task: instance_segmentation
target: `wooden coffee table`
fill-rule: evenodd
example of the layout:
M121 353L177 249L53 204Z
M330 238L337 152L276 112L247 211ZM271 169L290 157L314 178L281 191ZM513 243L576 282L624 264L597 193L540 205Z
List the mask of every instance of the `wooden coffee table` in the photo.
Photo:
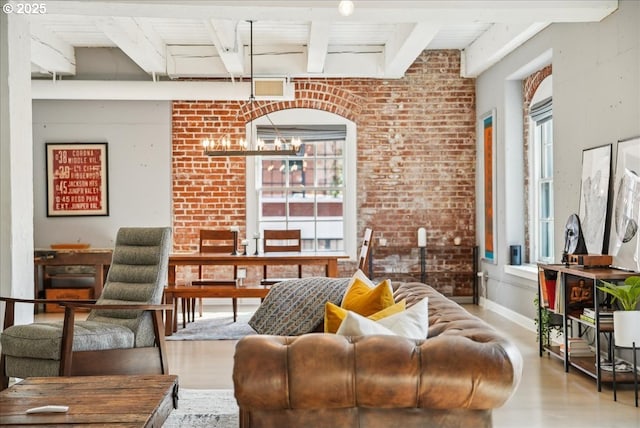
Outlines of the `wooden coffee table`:
M178 377L174 375L134 375L130 376L93 376L28 378L0 392L0 426L30 426L39 425L58 426L77 425L90 426L94 425L126 427L160 427L174 408L177 408L178 386ZM45 405L69 405L68 413L25 414L27 409Z

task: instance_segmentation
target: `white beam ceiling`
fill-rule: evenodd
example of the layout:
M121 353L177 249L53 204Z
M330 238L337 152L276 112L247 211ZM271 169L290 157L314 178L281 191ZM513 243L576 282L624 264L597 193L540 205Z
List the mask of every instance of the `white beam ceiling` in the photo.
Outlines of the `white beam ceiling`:
M233 76L242 76L244 72L244 45L240 42L237 30L238 21L211 20L205 21L205 26L220 58L227 72Z
M63 41L45 27L41 26L31 25L31 62L40 69L45 70L54 70L60 74L75 74L76 70L76 65L75 52L73 46Z
M592 22L601 20L617 8L617 0L518 0L378 1L358 0L353 15L345 18L338 13L337 1L190 1L172 2L160 0L97 1L46 1L47 14L27 17L31 20L33 69L61 75L76 74L74 47L118 47L145 72L154 77L237 77L249 75L248 42L248 20L254 20L255 76L278 75L288 76L400 78L423 50L436 46L440 49L458 49L463 51L462 76L475 77L550 24L569 22Z
M331 28L331 24L326 21L313 21L310 26L309 39L307 50L307 73L322 73L324 69L327 54L329 45L329 36Z
M165 45L161 38L153 29L150 23L141 19L126 17L103 17L96 19L96 26L139 66L148 73L166 73L166 66Z

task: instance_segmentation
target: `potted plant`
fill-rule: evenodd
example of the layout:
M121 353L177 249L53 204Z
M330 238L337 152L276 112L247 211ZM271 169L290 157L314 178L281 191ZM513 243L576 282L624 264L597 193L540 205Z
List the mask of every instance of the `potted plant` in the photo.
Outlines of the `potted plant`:
M623 284L618 285L604 281L602 281L603 285L597 287L602 291L613 296L612 303L617 303L621 310L615 310L613 314L614 318L614 333L615 345L623 347L632 347L635 341L635 347L640 347L640 312L637 308L640 301L640 276L631 276L626 278Z
M542 308L541 313L541 320L538 319L538 308L539 302L537 294L534 300L534 305L536 309L534 321L536 325L541 324L539 328L541 332L540 337L543 347L547 348L552 345L552 340L551 333L554 332L554 339L558 339L562 331L562 316L556 313L550 311L546 308Z

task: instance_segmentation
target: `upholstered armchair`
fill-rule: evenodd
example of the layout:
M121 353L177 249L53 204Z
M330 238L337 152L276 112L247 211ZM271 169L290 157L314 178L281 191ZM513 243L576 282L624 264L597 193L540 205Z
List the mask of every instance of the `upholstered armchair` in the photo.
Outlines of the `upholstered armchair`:
M21 325L14 325L15 304L41 302L37 300L0 298L6 305L4 329L0 336L0 341L2 348L0 389L6 388L10 377L14 377L131 374L168 374L168 366L166 357L162 316L166 305L161 305L163 290L167 280L168 258L171 246L171 228L121 228L117 235L111 266L100 298L94 303L70 302L60 302L65 308L64 321L44 322ZM75 320L75 311L79 308L91 309L85 321Z

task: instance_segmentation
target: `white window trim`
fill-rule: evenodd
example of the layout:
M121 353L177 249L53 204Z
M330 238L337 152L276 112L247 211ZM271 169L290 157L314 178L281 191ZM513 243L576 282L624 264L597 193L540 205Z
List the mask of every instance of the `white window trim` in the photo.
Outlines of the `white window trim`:
M530 205L533 209L532 213L529 217L529 230L531 231L529 260L536 263L539 261L538 254L538 249L540 242L540 231L539 216L540 208L539 204L540 196L540 180L539 173L541 166L541 149L535 136L537 131L535 122L529 118L529 130L530 142L529 146L530 160L530 182L532 187L530 189ZM553 76L551 74L541 82L529 104L532 105L542 100L552 97ZM555 247L554 249L554 258L555 256Z
M532 281L537 283L538 279L538 270L537 265L527 264L521 265L504 265L504 272L508 274L512 275L528 280Z
M357 194L357 128L355 123L341 116L326 111L311 109L289 109L270 113L268 118L264 116L256 119L247 125L246 131L248 135L257 135L257 125L271 125L270 118L276 126L280 124L287 125L310 125L334 124L346 126L345 152L345 166L344 170L345 180L343 231L345 252L351 261L355 261L357 257L357 214L356 210ZM247 237L251 238L258 230L258 196L255 185L257 168L256 157L250 155L246 160L246 219ZM253 125L253 130L248 128Z

